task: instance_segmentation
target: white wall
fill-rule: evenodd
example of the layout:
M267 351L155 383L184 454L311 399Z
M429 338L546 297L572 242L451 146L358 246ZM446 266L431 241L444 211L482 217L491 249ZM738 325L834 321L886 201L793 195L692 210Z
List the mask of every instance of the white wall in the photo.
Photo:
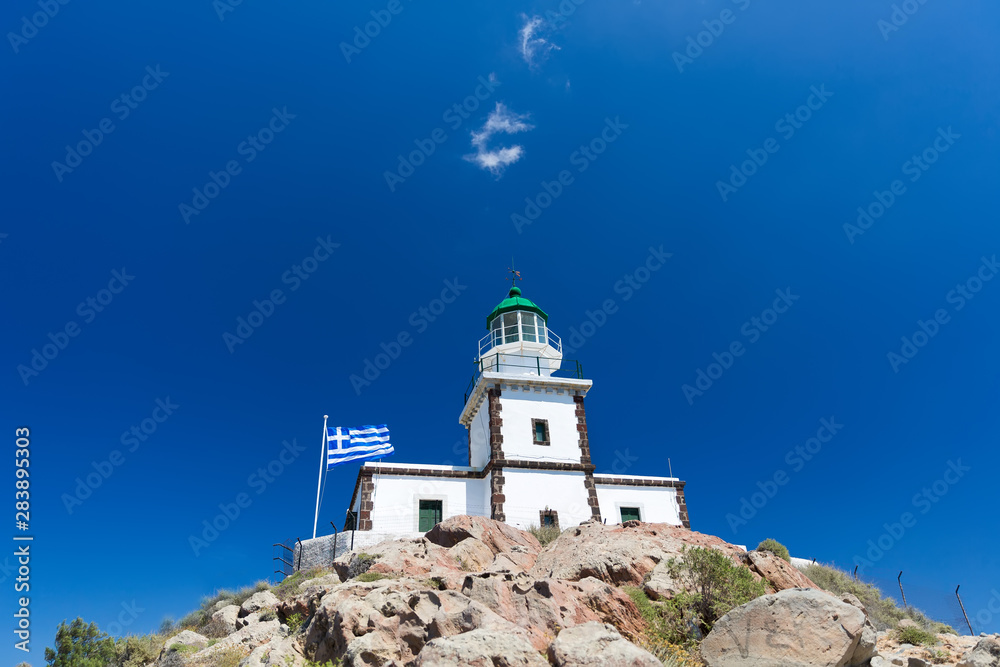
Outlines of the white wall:
M514 469L506 468L503 473L504 479L504 511L507 523L521 529L526 529L533 524L537 526L540 522L539 512L547 507L558 512L559 526L564 529L577 525L593 517L588 501L588 494L584 484L585 476L583 472L568 472Z
M605 485L595 484L602 515L602 520L609 524L621 523L620 507L638 507L640 511L640 519L644 522L681 525L676 497L676 489L669 487L632 487L617 485Z
M373 509L372 513L373 529L379 532L409 533L419 531L419 499L442 500L442 518L465 514L483 516L484 512L486 479L461 479L383 474L374 476ZM489 515L488 504L485 508L485 516Z
M484 467L489 460L490 453L489 444L489 428L488 401L484 401L472 422L470 427L471 449L471 457L470 466L480 469Z
M515 390L509 385L501 392L503 449L506 458L521 458L531 460L570 462L579 463L581 457L576 406L572 395L564 389L559 395L554 389L528 387L528 391ZM531 422L533 418L547 420L551 445L546 446L533 445L534 434Z

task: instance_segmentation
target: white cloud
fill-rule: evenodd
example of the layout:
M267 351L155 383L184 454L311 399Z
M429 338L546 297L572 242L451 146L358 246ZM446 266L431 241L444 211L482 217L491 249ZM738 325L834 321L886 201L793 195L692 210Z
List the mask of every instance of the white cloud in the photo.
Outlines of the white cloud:
M561 49L541 35L549 33L550 25L546 20L537 15L529 17L522 14L523 25L519 32L520 43L519 49L523 59L530 67L536 67L538 61L543 61L552 50Z
M499 177L507 166L519 160L524 155L523 146L515 145L491 150L488 146L490 138L496 133L514 134L531 130L535 127L527 122L528 114L518 114L511 111L502 103L497 102L495 107L480 130L471 132L471 145L476 149L476 153L464 156L466 160L471 162Z

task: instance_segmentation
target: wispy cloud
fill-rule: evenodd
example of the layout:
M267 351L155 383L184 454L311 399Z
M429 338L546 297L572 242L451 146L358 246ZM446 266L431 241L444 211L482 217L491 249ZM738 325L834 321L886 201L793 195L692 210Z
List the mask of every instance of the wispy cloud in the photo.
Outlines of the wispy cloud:
M499 177L507 166L519 160L524 155L523 146L515 145L491 150L488 145L492 136L497 133L512 134L531 130L535 127L527 122L528 115L511 112L504 104L498 102L480 130L471 132L471 142L477 153L463 156L469 161Z
M538 63L544 61L552 50L557 50L561 48L542 36L549 33L551 27L547 20L537 15L529 17L523 13L521 17L524 23L519 32L519 48L523 59L532 68L537 67Z

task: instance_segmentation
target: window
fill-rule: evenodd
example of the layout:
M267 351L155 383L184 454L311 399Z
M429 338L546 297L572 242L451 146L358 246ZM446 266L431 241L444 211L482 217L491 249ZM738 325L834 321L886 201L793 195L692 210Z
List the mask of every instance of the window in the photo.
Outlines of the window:
M419 521L418 530L421 532L427 532L442 520L442 500L419 500Z
M640 511L638 507L620 507L621 519L623 523L627 521L635 520L637 521L641 520L640 515Z
M535 315L530 313L521 313L521 327L523 340L527 342L535 342L536 340Z
M504 343L516 342L519 340L518 329L518 314L514 312L512 313L506 313L503 315Z
M534 445L539 445L546 446L550 445L549 433L548 429L547 420L541 419L532 419L533 441Z
M491 327L493 336L493 346L501 345L503 342L503 338L501 325L502 319L501 317L498 317L493 320Z
M544 528L547 527L552 527L559 529L558 515L556 511L547 509L540 511L540 526Z

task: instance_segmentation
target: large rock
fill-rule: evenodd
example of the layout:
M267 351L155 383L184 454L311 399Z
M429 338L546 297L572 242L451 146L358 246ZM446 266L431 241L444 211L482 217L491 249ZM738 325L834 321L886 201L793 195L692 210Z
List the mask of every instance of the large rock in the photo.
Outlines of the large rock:
M237 622L239 615L240 607L230 604L219 609L212 614L212 620L229 634L237 630Z
M627 585L643 586L652 599L671 597L680 589L696 592L688 583L676 581L668 575L667 561L672 558L679 558L684 548L696 547L716 549L726 555L737 565L747 565L756 579L764 578L772 590L783 590L789 587L816 587L792 565L770 554L762 553L751 555L715 536L701 534L677 526L632 521L613 526L592 522L565 531L539 555L529 574L537 578L547 577L571 580L578 580L591 576L616 586Z
M996 637L987 637L980 640L975 647L964 656L957 667L1000 667L1000 640Z
M639 638L646 625L631 599L621 590L593 578L572 582L549 579L535 580L526 574L484 573L467 576L461 590L462 594L497 612L502 617L523 629L528 635L533 646L543 652L562 628L594 622L611 623L630 638Z
M819 588L797 568L769 551L751 551L746 554L749 566L759 574L767 581L771 589L776 592L793 588Z
M867 620L864 612L855 606L816 589L789 589L775 594L765 595L731 611L716 622L711 632L701 644L701 654L710 667L842 667L866 664L872 653L873 645L861 643Z
M313 654L317 662L343 657L355 665L380 665L390 661L405 663L414 660L426 643L432 640L480 629L502 633L510 637L517 636L528 642L527 633L482 604L456 591L428 589L425 583L409 579L386 579L373 582L350 582L333 589L320 600L305 638L305 654Z
M269 608L274 609L280 602L279 598L269 591L261 591L254 594L241 605L238 617L242 618L252 613L256 613Z
M533 646L521 637L511 637L503 633L480 630L475 630L455 636L433 639L421 651L415 663L417 667L548 667L549 663L535 650Z
M485 544L495 554L510 553L515 545L523 547L529 552L536 554L541 551L541 545L531 533L517 529L505 523L478 516L455 516L440 522L425 534L425 538L432 543L449 548L469 538L474 538Z
M595 622L590 622L585 624L563 629L552 644L548 652L553 664L560 667L662 667L661 662L653 655L629 642L618 633L612 625Z

